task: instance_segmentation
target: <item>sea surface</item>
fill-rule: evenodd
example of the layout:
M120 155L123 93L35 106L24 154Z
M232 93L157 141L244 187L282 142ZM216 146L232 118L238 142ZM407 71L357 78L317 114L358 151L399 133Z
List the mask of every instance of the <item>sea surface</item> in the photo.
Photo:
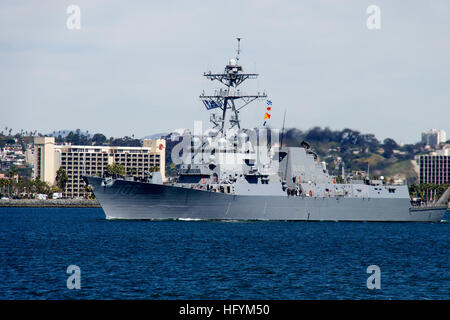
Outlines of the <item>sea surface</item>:
M106 221L102 209L54 208L0 208L0 299L450 299L450 224L446 222L434 223L280 222L139 221ZM367 289L367 268L370 264L380 267L381 289ZM69 276L67 269L70 264L80 267L81 289L68 290L66 282Z

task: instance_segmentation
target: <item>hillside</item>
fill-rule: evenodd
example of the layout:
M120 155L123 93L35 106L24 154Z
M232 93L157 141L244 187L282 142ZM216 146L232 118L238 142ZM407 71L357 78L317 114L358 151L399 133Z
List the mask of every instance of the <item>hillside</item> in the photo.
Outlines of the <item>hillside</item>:
M369 165L371 176L383 176L394 179L407 179L409 183L415 182L417 178L412 161L415 155L427 153L431 150L426 148L422 143L399 145L396 141L390 138L380 141L372 134L364 134L352 129L346 129L334 131L328 128L315 127L305 131L294 128L286 129L283 136L283 145L292 146L300 146L303 141L307 141L318 155L320 161L325 161L330 173L334 175L340 174L343 165L346 173L353 172L366 172ZM136 139L133 135L120 138L107 137L100 133L91 134L78 130L67 132L63 130L55 131L53 135L57 135L56 143L70 143L74 145L98 145L121 146L142 146L142 139ZM13 135L11 129L0 132L0 149L8 144L20 144L25 151L27 145L33 142L33 136L40 135L35 132L22 131ZM171 151L178 141L170 141L171 134L167 135L166 152L167 166L171 168L170 172L175 172L174 165L171 166ZM161 133L150 137L161 136Z
M415 155L428 152L423 144L419 143L415 144L399 145L395 140L388 138L381 142L372 134L363 134L357 131L349 129L345 129L340 131L333 131L328 128L315 127L304 132L294 128L286 130L284 141L287 146L300 146L302 141L307 141L318 155L320 160L326 162L330 173L340 175L342 164L347 172L355 172L360 171L367 172L368 166L370 171L370 176L383 176L393 179L407 179L409 183L415 182L417 176L412 161Z

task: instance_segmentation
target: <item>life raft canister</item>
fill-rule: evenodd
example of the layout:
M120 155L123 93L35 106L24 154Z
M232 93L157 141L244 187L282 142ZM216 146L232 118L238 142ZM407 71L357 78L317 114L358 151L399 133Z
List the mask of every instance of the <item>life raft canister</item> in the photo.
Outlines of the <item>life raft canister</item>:
M309 193L310 196L312 196L312 190L310 190Z
M205 184L205 180L206 179L202 178L202 183Z

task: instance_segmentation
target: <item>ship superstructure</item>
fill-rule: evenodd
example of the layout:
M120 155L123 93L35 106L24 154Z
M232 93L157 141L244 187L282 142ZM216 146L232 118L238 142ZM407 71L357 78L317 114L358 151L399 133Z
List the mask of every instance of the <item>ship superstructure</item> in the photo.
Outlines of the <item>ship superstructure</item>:
M219 82L223 86L212 94L201 93L200 98L210 115L212 128L205 131L199 130L183 135L171 156L180 163L178 177L169 183L163 183L157 173L151 173L146 181L136 181L132 178L117 178L85 177L86 181L90 184L107 217L113 219L197 219L234 220L307 220L350 221L440 221L445 213L446 205L416 208L411 207L407 186L392 186L368 181L364 183L336 183L334 177L330 176L324 163L320 163L308 143L302 142L301 147L287 147L282 144L282 131L264 128L245 129L240 125L239 112L253 101L267 98L266 92L246 93L241 90L241 86L247 79L256 79L258 74L245 72L240 63L240 38L238 38L237 56L229 61L222 73L203 73L207 79Z

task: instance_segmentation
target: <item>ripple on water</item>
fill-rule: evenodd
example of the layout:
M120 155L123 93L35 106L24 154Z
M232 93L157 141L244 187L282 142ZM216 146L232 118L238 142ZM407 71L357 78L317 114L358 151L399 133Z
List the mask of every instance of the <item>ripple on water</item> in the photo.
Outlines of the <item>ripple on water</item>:
M450 273L448 266L450 225L447 217L440 223L329 223L277 222L163 221L107 221L101 209L66 209L0 208L0 299L449 299ZM367 267L372 264L380 265L382 280L382 290L366 289ZM66 269L69 264L77 264L81 270L81 290L68 290Z

